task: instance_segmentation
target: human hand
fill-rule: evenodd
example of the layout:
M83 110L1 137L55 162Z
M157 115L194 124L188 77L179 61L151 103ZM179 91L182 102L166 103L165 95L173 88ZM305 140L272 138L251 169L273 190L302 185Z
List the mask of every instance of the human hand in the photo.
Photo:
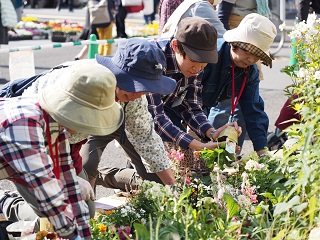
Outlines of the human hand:
M242 128L239 126L238 126L237 122L233 122L225 124L228 126L233 126L238 133L238 135L239 137L242 133Z
M95 199L94 191L90 183L86 180L78 176L77 177L78 181L81 191L84 201L88 201L90 198L93 202Z
M222 142L212 141L208 141L210 142L203 143L203 146L198 150L202 150L206 148L207 149L213 150L218 147L218 146L222 144Z

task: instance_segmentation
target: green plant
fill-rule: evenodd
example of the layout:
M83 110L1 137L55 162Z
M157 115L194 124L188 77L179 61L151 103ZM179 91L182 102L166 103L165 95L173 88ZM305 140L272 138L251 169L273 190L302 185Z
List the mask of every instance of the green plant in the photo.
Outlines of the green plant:
M205 160L208 167L209 168L211 168L215 166L219 166L220 169L222 169L226 166L227 167L231 167L231 163L234 161L236 157L235 154L230 153L227 151L225 149L226 146L224 142L223 141L218 147L213 150L206 149L202 150L199 154L199 158Z

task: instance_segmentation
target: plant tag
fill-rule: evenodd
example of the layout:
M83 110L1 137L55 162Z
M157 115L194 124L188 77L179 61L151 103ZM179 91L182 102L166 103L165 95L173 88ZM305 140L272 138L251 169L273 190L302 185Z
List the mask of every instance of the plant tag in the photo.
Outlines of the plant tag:
M235 154L236 150L236 143L227 137L226 141L226 145L225 150L231 154Z

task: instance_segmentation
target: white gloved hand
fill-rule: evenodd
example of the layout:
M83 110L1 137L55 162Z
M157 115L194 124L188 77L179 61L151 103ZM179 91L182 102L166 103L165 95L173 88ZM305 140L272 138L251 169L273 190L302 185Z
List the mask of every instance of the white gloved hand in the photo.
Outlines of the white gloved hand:
M88 201L90 198L93 202L95 199L94 191L90 183L86 180L78 176L77 177L78 181L81 191L84 201Z

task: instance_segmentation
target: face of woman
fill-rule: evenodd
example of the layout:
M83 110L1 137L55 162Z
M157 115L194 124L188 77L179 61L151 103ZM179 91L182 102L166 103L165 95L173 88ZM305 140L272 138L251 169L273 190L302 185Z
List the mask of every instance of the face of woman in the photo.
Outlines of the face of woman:
M187 55L184 57L182 56L184 55L180 53L177 46L177 40L174 39L172 42L172 47L175 53L176 60L180 69L180 70L184 76L189 77L195 76L202 70L203 70L207 63L196 62L190 59Z
M123 90L118 87L116 87L116 89L115 93L118 100L122 102L127 102L132 101L138 98L139 98L144 95L148 93L146 92L128 92Z
M252 65L257 62L260 58L257 56L249 52L238 47L231 46L231 58L236 66L240 67L241 68L245 68Z

